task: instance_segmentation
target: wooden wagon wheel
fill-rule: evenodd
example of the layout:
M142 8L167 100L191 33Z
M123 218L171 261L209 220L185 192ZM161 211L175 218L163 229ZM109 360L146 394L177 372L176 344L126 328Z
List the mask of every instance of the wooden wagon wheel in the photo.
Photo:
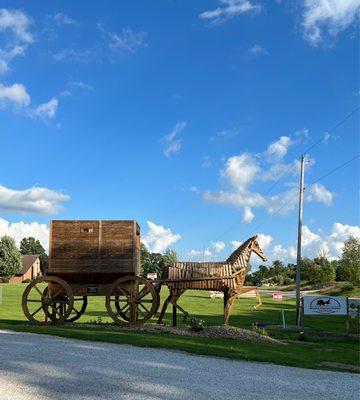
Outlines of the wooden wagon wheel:
M75 297L74 295L73 300L73 307L70 315L66 318L66 322L73 322L79 319L84 313L86 309L87 305L87 296L79 296ZM52 320L54 320L52 312L48 313L48 317ZM66 296L62 296L62 300L69 301L69 298ZM45 297L47 294L48 288L46 287L43 293ZM56 317L55 320L56 322Z
M156 313L159 306L159 297L153 286L146 280L137 276L126 276L117 280L112 284L106 297L106 306L108 314L114 321L117 325L126 325L130 324L135 325L140 325L147 321Z
M74 299L71 289L67 283L58 277L44 276L35 280L28 285L25 290L22 297L22 304L23 312L30 322L41 324L56 324L63 323L71 314L73 307Z

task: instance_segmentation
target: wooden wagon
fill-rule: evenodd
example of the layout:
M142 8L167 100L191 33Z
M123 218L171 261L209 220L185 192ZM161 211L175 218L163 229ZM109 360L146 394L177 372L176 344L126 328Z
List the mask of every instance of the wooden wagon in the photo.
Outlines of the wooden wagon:
M105 296L105 304L108 315L118 324L142 324L155 314L159 306L159 295L152 284L140 277L140 226L134 221L88 221L51 221L50 233L49 269L46 275L34 281L28 285L23 294L22 305L25 316L32 322L41 323L59 323L78 320L86 309L88 296Z
M140 226L134 221L51 221L50 233L49 269L46 275L30 283L24 291L22 305L25 316L32 322L47 324L78 320L86 309L88 296L104 296L107 313L117 325L142 324L151 318L159 309L159 293L162 285L167 285L170 293L163 305L158 321L161 323L168 305L173 304L173 320L176 325L176 308L188 315L177 303L181 295L187 290L219 290L224 292L224 323L227 324L236 298L246 291L257 289L253 287L244 287L244 282L247 271L251 253L254 252L264 260L267 260L255 237L250 238L234 251L226 261L215 263L194 263L184 262L165 267L162 279L149 281L140 277Z

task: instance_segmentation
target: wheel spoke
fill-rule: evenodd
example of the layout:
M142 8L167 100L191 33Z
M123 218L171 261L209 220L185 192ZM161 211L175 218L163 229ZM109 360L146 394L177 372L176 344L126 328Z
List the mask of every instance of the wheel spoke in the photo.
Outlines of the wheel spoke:
M40 302L41 304L42 300L31 299L27 299L27 302Z
M150 314L150 311L141 303L139 303L140 306L149 314Z
M121 308L121 312L126 315L126 314L130 309L130 305L126 305L122 310Z
M145 286L144 285L144 289L143 287L142 289L139 293L137 297L137 301L141 300L141 299L149 293L151 289L149 287Z
M51 297L55 299L60 293L61 295L62 290L61 289L57 291L56 294L55 294L52 296Z
M43 295L43 294L37 286L35 283L34 288L42 297Z
M34 318L34 315L38 313L42 308L42 306L40 306L36 311L30 314L32 318L33 316Z

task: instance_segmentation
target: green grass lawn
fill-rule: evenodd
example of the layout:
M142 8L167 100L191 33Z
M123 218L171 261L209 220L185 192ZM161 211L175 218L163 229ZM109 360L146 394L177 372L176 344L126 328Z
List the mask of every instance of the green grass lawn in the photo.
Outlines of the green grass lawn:
M60 336L118 343L125 343L140 346L159 347L187 351L192 353L227 357L239 359L270 362L301 367L329 369L319 363L326 361L348 364L357 365L359 359L358 344L356 340L317 339L313 342L295 343L285 345L263 344L248 342L241 342L229 339L213 339L201 337L185 337L173 334L157 333L146 333L106 330L100 325L93 328L85 328L80 324L98 320L100 316L103 323L112 322L105 311L105 297L90 297L86 312L78 322L69 327L41 326L30 325L24 317L21 306L21 297L26 285L16 285L2 284L3 296L0 306L0 328L40 333L53 334ZM268 324L280 324L280 310L284 308L287 324L295 324L295 305L293 300L286 300L282 302L275 302L269 297L263 297L263 305L257 310L252 309L257 299L247 298L237 300L230 323L232 325L249 329L252 323L257 321ZM197 291L187 291L178 303L192 315L199 317L205 320L206 325L221 325L223 320L223 304L222 299L211 300L207 292ZM307 317L304 325L315 331L345 332L345 321L343 317ZM171 322L171 308L170 306L163 322L169 326ZM286 336L291 339L297 339L298 333L290 333ZM162 291L162 300L168 295L165 287ZM184 325L179 312L179 325ZM156 323L155 317L150 323Z

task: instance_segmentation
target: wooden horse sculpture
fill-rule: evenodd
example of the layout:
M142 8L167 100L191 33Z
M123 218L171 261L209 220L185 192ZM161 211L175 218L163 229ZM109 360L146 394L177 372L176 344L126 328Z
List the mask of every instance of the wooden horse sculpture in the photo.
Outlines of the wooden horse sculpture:
M244 283L247 272L251 254L253 251L264 261L268 260L257 242L257 235L241 244L239 248L234 251L225 262L205 262L201 263L193 262L178 262L165 268L163 277L164 283L168 286L170 293L163 306L157 323L161 323L168 305L170 303L181 311L187 317L188 313L179 306L177 302L181 295L187 290L214 290L224 292L224 324L228 324L228 321L231 314L235 299L242 293L247 291L257 289L254 287L244 287Z

